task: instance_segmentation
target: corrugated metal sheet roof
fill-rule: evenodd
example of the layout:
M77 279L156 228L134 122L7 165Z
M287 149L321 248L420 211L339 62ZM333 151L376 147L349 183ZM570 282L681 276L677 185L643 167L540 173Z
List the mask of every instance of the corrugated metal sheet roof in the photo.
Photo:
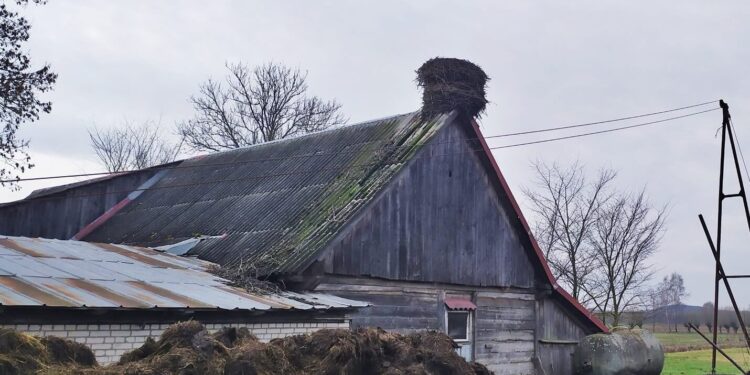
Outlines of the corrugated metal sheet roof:
M453 118L447 114L425 121L413 113L270 143L205 156L184 161L179 168L170 171L150 190L145 191L134 204L129 205L88 236L84 240L133 244L152 247L179 242L198 235L223 236L198 242L188 253L224 265L259 259L274 259L275 263L266 272L293 272L301 270L361 208L365 206L442 126Z
M122 245L91 243L76 241L0 236L0 304L8 306L37 306L105 308L170 308L280 310L296 309L301 310L364 307L366 303L315 293L300 293L286 292L269 295L257 295L226 285L226 281L206 271L212 263L192 258L186 258L150 249Z
M267 272L293 272L301 270L361 208L367 204L440 128L453 119L449 114L425 121L413 113L298 137L205 156L184 161L179 168L171 170L150 190L145 191L134 203L124 208L84 240L132 244L152 247L179 242L198 235L223 236L219 238L206 239L195 245L188 253L224 265L259 259L273 259L275 263Z

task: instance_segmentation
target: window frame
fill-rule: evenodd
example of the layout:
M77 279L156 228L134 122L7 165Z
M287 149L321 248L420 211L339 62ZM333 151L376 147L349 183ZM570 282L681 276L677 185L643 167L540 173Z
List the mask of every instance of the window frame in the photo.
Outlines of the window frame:
M452 337L451 338L454 342L459 343L471 343L473 339L473 311L469 310L456 310L446 309L445 316L445 330L446 334L450 337L449 322L449 314L467 314L466 327L466 339L456 339Z

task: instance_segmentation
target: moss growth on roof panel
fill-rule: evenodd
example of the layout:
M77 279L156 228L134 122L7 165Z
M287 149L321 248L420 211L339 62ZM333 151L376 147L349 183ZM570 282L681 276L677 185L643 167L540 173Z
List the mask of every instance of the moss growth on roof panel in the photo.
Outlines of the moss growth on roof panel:
M383 188L436 132L445 121L447 115L424 121L415 115L406 118L389 120L383 127L383 135L378 142L362 148L349 160L348 164L319 197L306 208L300 217L297 225L272 248L256 256L252 261L262 263L267 267L266 274L273 272L292 272L307 264L314 255L324 247L341 228L347 222Z

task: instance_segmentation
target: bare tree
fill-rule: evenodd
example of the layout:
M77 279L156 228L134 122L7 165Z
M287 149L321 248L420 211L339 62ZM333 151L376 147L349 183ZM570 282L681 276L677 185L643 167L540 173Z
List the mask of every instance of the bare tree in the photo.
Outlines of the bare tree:
M663 232L666 208L654 209L648 202L645 196L645 191L635 195L623 194L614 197L600 208L591 239L594 249L596 269L595 275L596 281L584 286L593 303L598 310L605 312L605 324L607 314L612 317L612 324L616 326L620 323L622 313L642 304L646 285L653 273L647 259L656 252Z
M683 298L689 295L686 290L683 277L678 273L673 273L668 277L665 276L662 282L666 287L667 292L670 300L672 304L681 304Z
M106 129L93 128L89 133L91 144L101 162L109 172L119 172L127 170L141 169L174 161L178 156L180 149L180 145L173 145L164 140L160 133L158 124L153 122L145 122L140 125L135 125L127 120L122 127Z
M199 94L190 99L196 112L195 117L178 125L178 131L192 149L203 151L218 151L246 146L307 133L342 124L345 120L340 113L340 105L335 101L325 101L315 96L308 96L307 74L298 69L294 69L278 64L270 63L251 69L246 65L239 63L226 65L229 72L224 84L210 79L200 86Z
M682 312L675 312L673 306L681 304L683 297L688 296L684 283L683 277L677 273L672 274L664 277L662 281L653 288L650 292L652 313L655 319L663 316L669 330L674 329L675 333L678 327L678 323L685 322L687 316L679 316ZM661 315L656 318L656 314Z
M709 332L713 333L713 320L714 304L711 302L707 302L702 305L701 314L702 318L706 325Z
M534 224L534 234L541 244L551 268L557 279L567 287L575 298L585 303L591 299L585 292L585 286L589 281L597 264L594 258L594 250L590 240L602 205L606 204L612 196L608 189L616 174L610 170L602 170L593 182L588 181L581 166L577 163L568 168L563 168L557 164L547 165L537 161L534 165L536 173L536 190L525 188L524 193L531 202L537 220Z

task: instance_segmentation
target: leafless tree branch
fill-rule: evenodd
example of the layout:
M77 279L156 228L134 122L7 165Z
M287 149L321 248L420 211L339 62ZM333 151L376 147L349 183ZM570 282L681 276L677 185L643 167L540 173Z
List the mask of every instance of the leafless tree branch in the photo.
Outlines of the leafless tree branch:
M341 105L334 101L325 101L317 97L307 95L307 73L281 65L270 63L251 69L247 65L239 64L227 64L228 74L225 84L210 80L201 85L199 93L190 99L196 113L193 119L178 124L178 131L192 149L203 151L218 151L246 146L289 137L321 130L344 123L345 119L340 113Z
M536 172L536 189L524 188L524 193L531 202L533 211L537 219L533 227L535 235L540 241L553 272L560 282L569 288L574 297L586 303L591 296L585 292L585 287L591 277L595 264L593 248L588 241L595 224L596 216L601 206L610 200L609 186L616 175L614 171L606 170L601 171L597 180L591 183L586 180L582 166L577 163L566 169L557 164L547 165L536 161L533 166Z
M175 161L180 151L181 144L175 145L170 144L163 139L160 133L158 123L146 122L140 125L136 125L126 120L124 125L118 128L100 129L95 127L88 131L92 147L101 162L109 172L118 172L128 170L140 169Z
M648 258L656 252L663 233L666 214L666 208L656 209L649 204L642 189L637 195L621 194L615 197L602 207L591 238L594 250L597 273L600 280L594 285L593 290L598 290L597 297L592 297L597 307L603 307L602 311L611 316L613 325L620 325L622 313L645 304L647 294L646 287L653 274L652 268L648 263Z
M565 169L556 164L548 165L537 162L534 166L537 178L535 189L524 188L524 193L529 200L536 218L533 230L558 281L570 290L572 295L583 303L602 313L606 318L611 315L614 325L619 325L623 312L643 305L646 301L646 285L653 273L647 259L656 251L663 232L666 209L655 209L648 203L644 190L635 195L613 192L612 185L617 173L610 170L601 170L595 180L591 181L585 176L582 166L577 163Z

